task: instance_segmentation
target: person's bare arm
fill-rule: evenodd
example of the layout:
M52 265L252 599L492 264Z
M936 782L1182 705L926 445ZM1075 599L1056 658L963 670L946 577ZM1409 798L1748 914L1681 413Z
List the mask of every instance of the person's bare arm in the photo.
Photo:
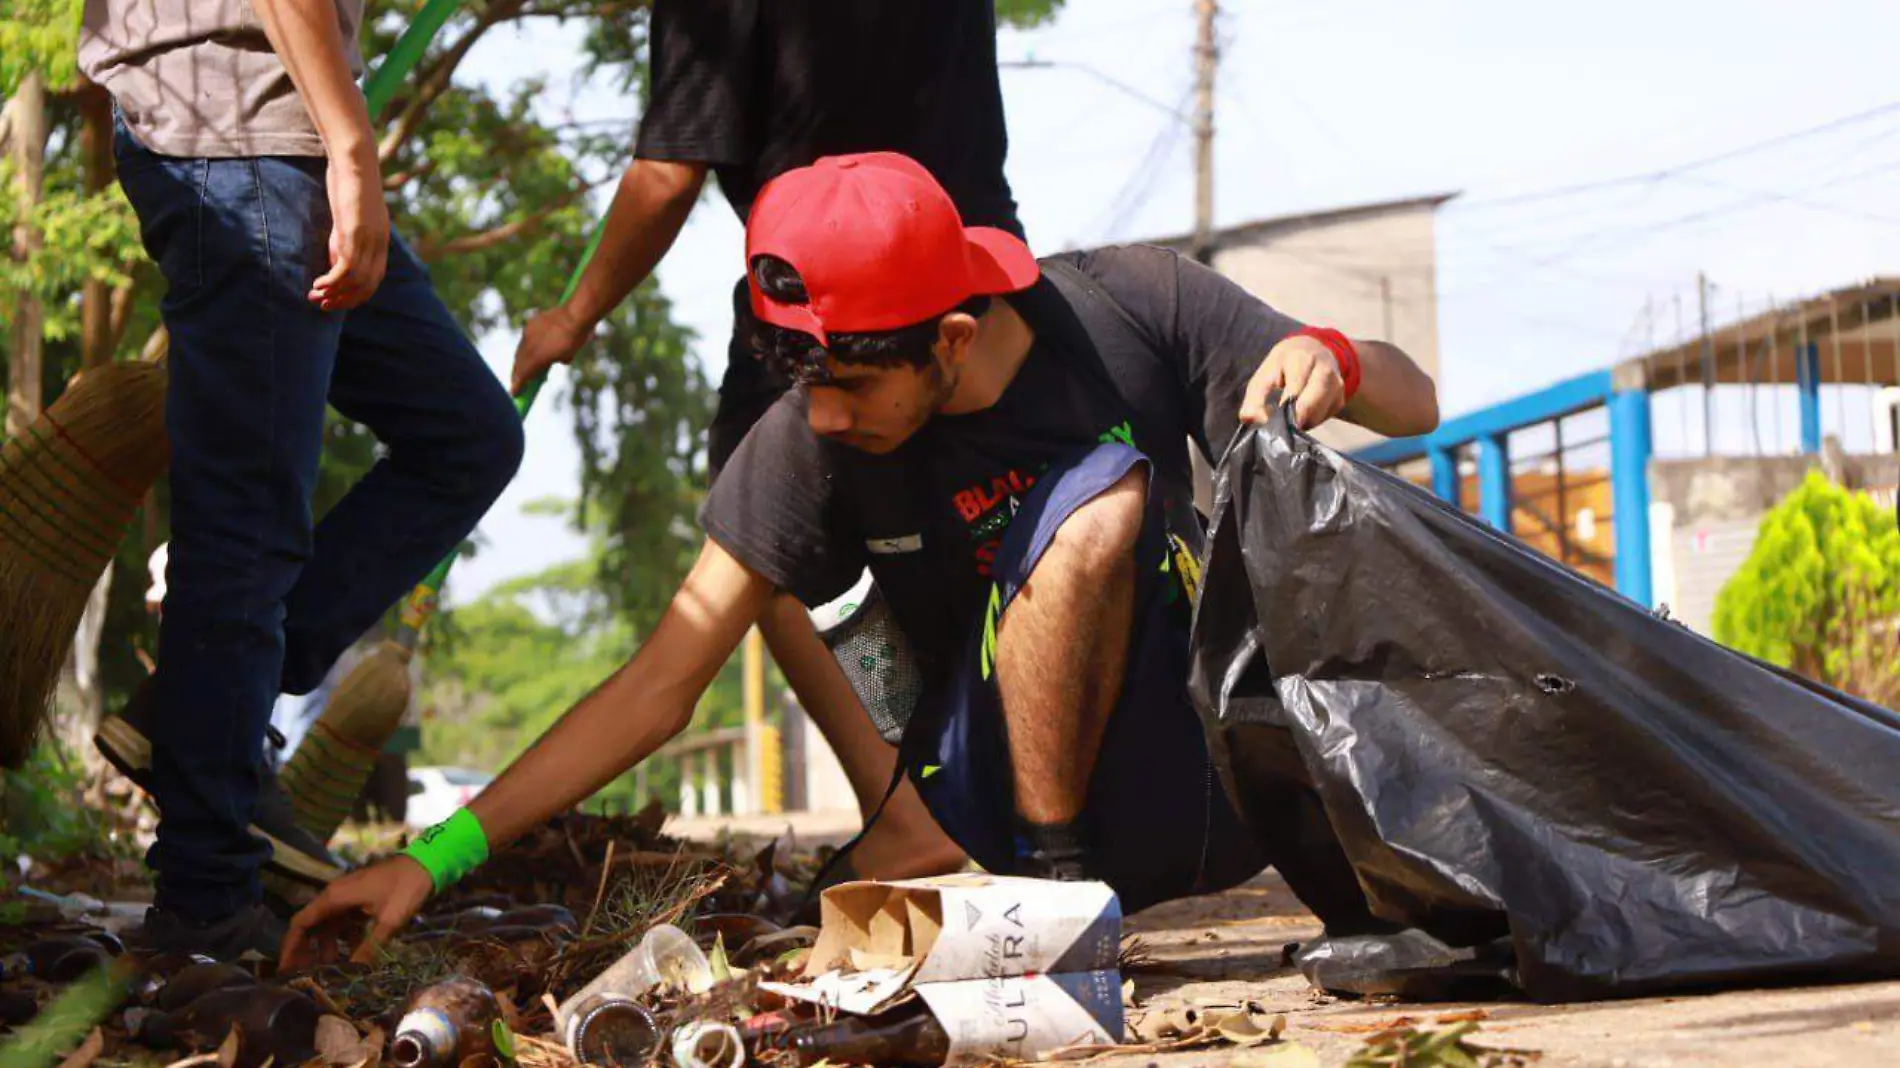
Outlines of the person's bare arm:
M1349 403L1345 398L1344 381L1337 359L1325 345L1311 336L1295 335L1276 344L1247 384L1240 411L1242 421L1261 423L1269 418L1268 400L1276 391L1293 405L1296 423L1307 430L1337 416L1392 438L1428 433L1437 427L1438 417L1435 383L1401 350L1385 341L1353 340L1361 368L1360 388Z
M468 805L495 846L507 842L592 794L654 752L689 726L696 703L770 601L772 586L710 540L653 633L628 663L567 713Z
M1439 420L1435 383L1405 352L1390 343L1371 340L1354 340L1362 371L1360 388L1340 413L1342 418L1388 437L1405 437L1428 433L1437 427Z
M596 325L650 275L674 243L701 191L708 168L704 163L639 159L622 177L604 225L601 241L569 300L530 318L523 330L511 379L516 394L556 362L568 363L591 336Z
M314 282L308 298L326 310L352 308L367 300L379 285L385 270L390 224L382 193L379 161L366 103L351 73L334 3L329 0L253 0L270 45L289 74L321 138L329 161L327 184L333 219L330 243L330 270Z
M710 540L649 639L622 668L560 718L533 746L467 805L496 849L587 797L660 748L689 725L694 706L749 627L758 620L774 594L770 583L744 566ZM371 933L356 952L363 961L418 911L433 889L431 878L418 862L401 855L338 879L293 919L284 944L283 961L287 968L299 962L311 929L337 916L367 912L375 922Z

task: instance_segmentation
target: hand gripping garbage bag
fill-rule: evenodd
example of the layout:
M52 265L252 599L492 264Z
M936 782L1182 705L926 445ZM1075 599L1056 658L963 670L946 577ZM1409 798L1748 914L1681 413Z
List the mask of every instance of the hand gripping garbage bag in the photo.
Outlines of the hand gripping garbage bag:
M1284 414L1236 436L1217 473L1215 512L1195 629L1193 689L1219 770L1257 840L1329 929L1297 959L1317 985L1361 992L1464 996L1487 974L1540 1001L1562 1001L1714 986L1900 976L1900 716L1730 651L1574 573L1409 483L1331 451L1291 427Z

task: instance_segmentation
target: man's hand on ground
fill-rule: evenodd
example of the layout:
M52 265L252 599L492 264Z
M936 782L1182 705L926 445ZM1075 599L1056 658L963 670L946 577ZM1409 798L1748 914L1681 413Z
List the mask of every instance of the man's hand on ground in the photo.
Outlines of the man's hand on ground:
M1293 404L1296 422L1301 429L1310 430L1337 415L1346 403L1345 382L1336 358L1319 340L1304 335L1284 339L1271 350L1248 384L1240 410L1240 419L1246 422L1265 423L1270 415L1268 399L1277 390Z
M432 879L419 863L405 856L398 856L339 878L292 918L282 949L280 967L286 970L325 962L325 945L331 941L321 935L365 915L373 922L369 935L357 946L350 959L363 964L374 960L376 951L420 910L434 889Z
M312 284L308 299L325 311L346 310L361 305L375 293L385 273L390 235L390 220L383 193L374 146L366 150L329 158L326 183L332 216L332 228L329 242L330 270Z
M566 304L562 304L532 316L525 324L515 357L511 381L511 391L517 395L555 364L570 362L592 336L592 326L578 321Z

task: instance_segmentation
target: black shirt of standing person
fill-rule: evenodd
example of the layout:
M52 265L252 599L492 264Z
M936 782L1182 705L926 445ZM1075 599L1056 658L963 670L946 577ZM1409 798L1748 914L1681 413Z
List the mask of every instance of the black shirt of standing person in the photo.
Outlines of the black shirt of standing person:
M711 165L724 195L742 220L765 181L823 156L882 150L901 152L923 164L949 193L966 225L994 226L1022 236L1015 202L1004 174L1007 139L996 61L996 23L991 0L654 0L650 25L650 93L635 149L639 158L701 162Z

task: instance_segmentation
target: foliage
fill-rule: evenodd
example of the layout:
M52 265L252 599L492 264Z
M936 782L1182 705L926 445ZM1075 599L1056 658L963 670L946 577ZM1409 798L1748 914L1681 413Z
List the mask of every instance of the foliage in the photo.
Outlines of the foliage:
M1718 595L1713 628L1717 639L1741 651L1877 702L1890 703L1900 694L1900 583L1900 534L1893 514L1865 494L1851 492L1812 471L1805 481L1764 517L1752 553Z
M82 0L9 0L0 19L0 98L11 96L27 73L40 72L54 88L68 83L76 74L74 64Z
M398 231L429 266L437 290L460 324L475 338L504 330L555 302L580 257L600 204L595 195L623 172L631 153L631 123L602 126L552 119L540 78L478 83L461 69L474 48L530 24L571 23L585 28L568 89L640 96L645 88L646 0L469 0L451 16L383 114L384 172ZM712 391L691 351L695 339L673 321L669 304L651 280L607 320L575 366L568 404L583 463L584 517L594 529L609 529L590 574L566 576L599 592L621 630L589 635L593 652L564 645L564 656L617 661L603 652L651 628L698 542L692 515L705 481L701 441L712 408ZM0 93L9 94L30 69L47 76L50 132L44 194L30 221L40 229L44 250L24 261L0 263L0 306L23 288L41 298L47 313L43 389L49 403L82 363L77 334L87 279L112 302L111 359L132 359L157 329L162 283L137 242L136 222L115 182L86 172L84 147L102 134L98 91L73 70L80 0L9 0L0 16ZM135 527L117 560L101 657L108 707L116 706L145 673L135 651L155 648L154 622L143 609L146 558L167 535L162 481L151 514ZM321 515L375 460L376 442L362 427L333 415L328 426L315 510ZM386 54L424 0L369 0L361 49L373 62ZM1034 26L1052 19L1062 0L1000 0L998 18L1007 25ZM0 231L17 221L14 197L0 197ZM474 619L474 623L502 628L503 617ZM0 331L0 372L8 341Z
M499 771L564 713L625 663L637 647L636 634L594 582L610 540L596 534L589 556L502 584L477 601L454 610L455 641L432 644L426 653L428 685L421 698L425 723L423 749L411 762L451 764ZM736 656L719 676L699 707L695 727L735 726L742 722L742 681ZM678 768L664 759L649 767L648 792L671 805L677 794ZM593 800L628 806L634 804L634 778L629 774L601 791ZM546 511L550 506L540 502L530 510Z
M89 808L82 799L86 784L76 761L54 739L43 740L20 771L0 771L0 858L7 860L23 855L45 860L89 854L106 843L101 814Z

